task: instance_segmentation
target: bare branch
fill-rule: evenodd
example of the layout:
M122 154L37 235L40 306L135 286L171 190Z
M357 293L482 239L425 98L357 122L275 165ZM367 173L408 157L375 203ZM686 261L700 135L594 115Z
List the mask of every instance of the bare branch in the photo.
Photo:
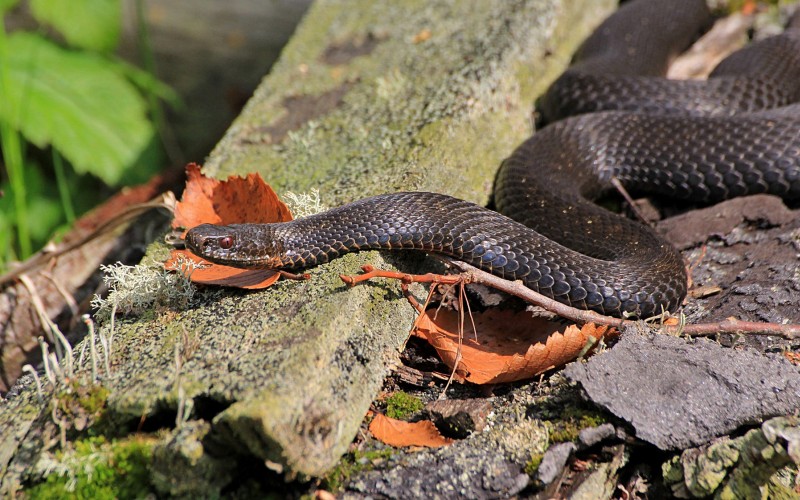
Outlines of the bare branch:
M370 266L364 266L365 274L356 277L342 276L343 281L351 285L377 277L382 277L401 280L405 283L416 282L455 284L456 283L471 283L482 284L518 297L527 302L541 307L546 310L578 324L593 323L597 325L608 325L619 329L636 324L642 321L616 318L590 311L573 308L542 295L528 288L520 281L510 281L493 275L460 261L448 260L447 264L461 273L457 275L439 275L431 273L423 275L414 275L396 272L377 270ZM772 335L790 339L800 338L800 324L787 324L765 323L742 321L732 317L718 322L704 323L686 325L682 324L675 325L659 324L658 329L666 334L694 336L711 336L724 333L736 334Z

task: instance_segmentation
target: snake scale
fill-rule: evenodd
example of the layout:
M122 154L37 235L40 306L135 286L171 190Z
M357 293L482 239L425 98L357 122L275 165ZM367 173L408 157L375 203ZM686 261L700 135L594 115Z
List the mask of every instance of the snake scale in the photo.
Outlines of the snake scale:
M202 225L189 230L184 241L192 252L210 261L236 267L292 270L325 263L350 251L412 249L448 255L510 280L520 280L531 289L568 305L607 314L646 317L679 307L687 291L687 278L681 254L651 229L594 205L591 201L610 189L615 179L633 193L649 193L708 203L746 194L771 193L790 199L800 198L800 104L800 34L800 26L791 26L780 35L753 43L722 61L706 81L672 81L663 76L672 58L685 49L710 24L711 16L703 0L635 0L625 3L584 42L567 71L549 88L539 107L548 124L517 148L501 165L495 179L493 198L495 211L439 193L406 192L378 195L291 222L270 224Z

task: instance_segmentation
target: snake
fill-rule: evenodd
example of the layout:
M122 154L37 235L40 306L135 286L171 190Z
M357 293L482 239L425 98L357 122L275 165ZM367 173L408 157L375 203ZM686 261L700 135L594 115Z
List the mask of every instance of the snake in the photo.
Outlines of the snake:
M293 271L326 263L348 253L366 250L416 250L448 256L508 280L519 281L532 290L569 306L615 316L646 318L679 308L687 294L687 271L681 253L649 227L598 206L594 201L620 184L632 194L663 196L705 204L747 194L770 193L788 200L800 198L800 39L800 26L790 26L779 35L753 42L722 60L706 80L668 80L664 75L669 63L711 25L712 17L704 0L633 0L625 3L583 42L566 71L551 85L537 105L546 125L525 141L501 164L495 176L491 209L443 194L427 192L398 192L376 195L293 221L263 224L199 225L186 232L185 243L191 252L211 262L241 268Z

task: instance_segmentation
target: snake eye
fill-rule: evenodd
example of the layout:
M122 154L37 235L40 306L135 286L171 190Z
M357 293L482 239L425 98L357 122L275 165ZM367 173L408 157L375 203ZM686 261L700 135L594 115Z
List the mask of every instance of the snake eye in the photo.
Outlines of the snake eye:
M229 249L233 246L234 239L230 236L226 236L219 239L219 247L226 250Z

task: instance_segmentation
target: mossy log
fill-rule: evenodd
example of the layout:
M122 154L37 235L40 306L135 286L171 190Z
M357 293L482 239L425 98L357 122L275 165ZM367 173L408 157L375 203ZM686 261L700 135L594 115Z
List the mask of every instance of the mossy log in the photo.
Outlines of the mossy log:
M578 43L612 9L612 1L575 0L458 1L405 0L396 2L321 1L314 4L279 60L205 164L205 174L220 177L257 172L279 192L318 190L329 207L381 192L430 189L485 204L498 163L532 132L531 108L535 99L564 68ZM338 274L354 274L365 263L413 272L429 264L427 260L371 254L350 255L312 271L308 282L286 281L258 293L204 288L196 305L187 311L161 307L141 316L117 319L110 372L101 378L111 395L101 421L120 431L167 429L155 454L161 463L175 462L204 465L159 471L161 492L184 493L207 485L206 494L223 486L234 460L218 460L227 455L250 458L292 475L315 476L326 473L345 452L406 338L415 314L394 283L374 283L348 289ZM56 433L29 377L25 378L13 397L0 408L0 470L4 494L15 490ZM150 266L165 256L166 248L156 245L149 251ZM200 450L200 456L187 457L186 449ZM192 447L178 441L189 439L200 445ZM183 422L174 430L177 414Z

